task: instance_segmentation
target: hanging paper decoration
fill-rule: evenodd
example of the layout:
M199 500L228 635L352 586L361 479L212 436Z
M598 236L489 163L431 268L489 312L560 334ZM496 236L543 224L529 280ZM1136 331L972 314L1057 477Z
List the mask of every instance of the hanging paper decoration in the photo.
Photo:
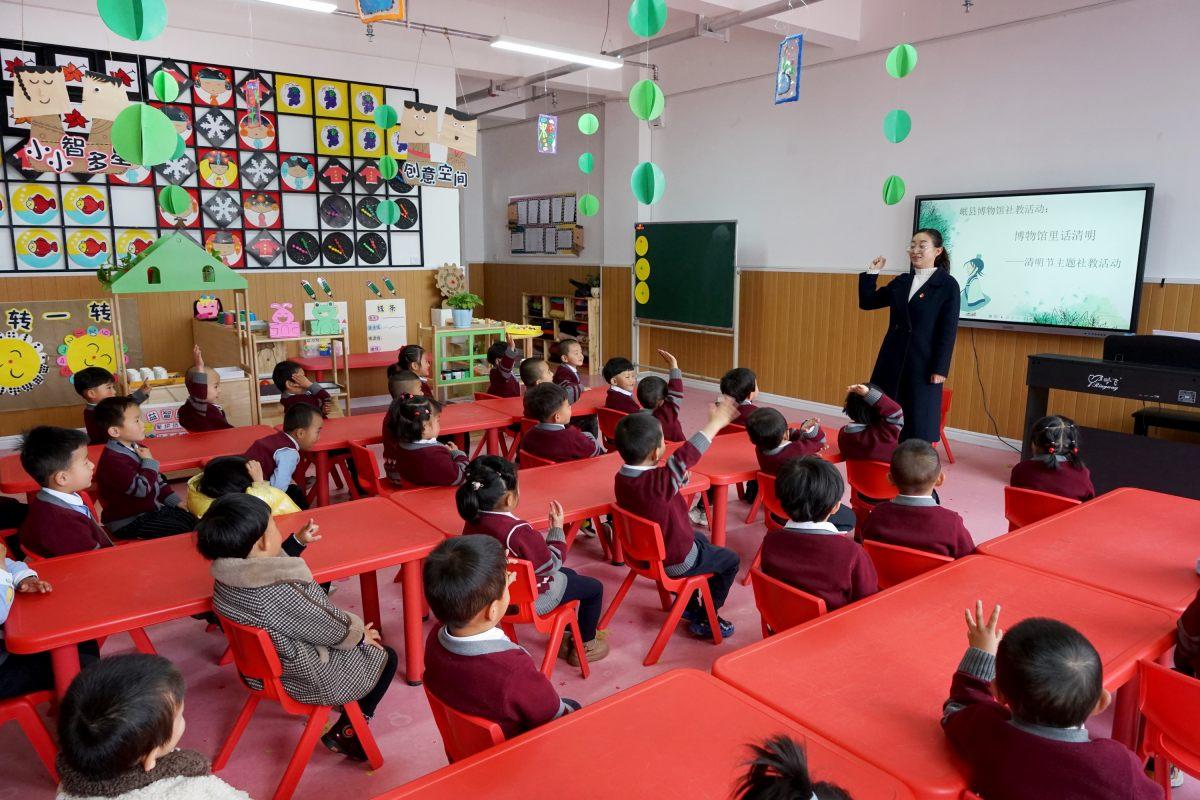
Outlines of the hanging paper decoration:
M112 141L115 151L123 158L132 164L152 166L169 161L174 155L179 137L171 120L160 110L143 103L133 103L118 115L112 126Z
M598 199L594 194L587 193L578 198L578 210L581 215L590 217L598 213L600 204Z
M653 205L660 200L665 190L665 176L660 167L652 162L641 162L634 169L631 175L631 189L636 199L641 203L647 205Z
M451 153L451 164L455 159L454 153L476 155L477 149L477 141L478 121L477 116L460 110L446 107L444 111L436 142L446 146Z
M399 220L401 215L399 206L394 200L388 199L380 202L376 208L376 216L382 224L390 226L395 224Z
M185 217L191 212L193 202L190 194L182 186L168 185L161 190L158 196L158 205L167 216L178 218Z
M593 154L589 152L585 152L578 157L578 166L581 172L585 174L590 174L594 168L594 158Z
M903 78L910 74L917 65L918 57L917 50L913 45L905 43L898 45L892 49L887 57L885 66L888 73L895 78Z
M652 37L660 32L666 23L668 10L665 0L633 0L628 11L628 23L631 30L637 35L644 38Z
M164 0L97 0L97 8L101 18L107 27L114 33L124 38L136 41L146 41L155 38L164 30L167 20L167 11Z
M892 143L899 143L904 141L911 131L912 123L910 115L902 109L894 109L885 116L883 127L885 137Z
M373 119L376 125L385 131L397 125L399 119L399 115L395 107L385 104L377 107L373 113Z
M556 154L557 148L557 132L558 128L557 115L539 114L536 131L537 137L537 152L541 154Z
M797 101L799 94L799 84L802 62L803 34L795 34L785 38L780 42L775 86L774 103L779 104Z
M370 23L383 20L405 20L405 0L357 0L357 10L361 20L365 23Z
M178 82L166 70L160 70L154 74L152 81L152 86L154 94L156 100L163 103L169 103L174 101L180 95L180 90Z
M389 181L396 177L399 171L399 166L397 161L392 155L386 155L381 157L378 163L378 168L381 176L384 180Z
M905 183L899 176L891 175L884 181L882 194L885 204L890 205L894 205L900 202L903 198L905 194Z
M592 113L588 112L580 116L578 120L578 129L585 135L593 135L599 130L599 122L597 117Z
M653 80L643 79L634 84L629 93L628 100L631 111L639 119L647 121L657 119L663 112L665 100L662 90Z

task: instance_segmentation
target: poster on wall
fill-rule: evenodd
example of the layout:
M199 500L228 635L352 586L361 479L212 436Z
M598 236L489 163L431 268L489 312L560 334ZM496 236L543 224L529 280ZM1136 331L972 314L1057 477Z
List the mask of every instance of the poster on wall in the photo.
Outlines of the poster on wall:
M406 310L406 301L402 298L365 300L368 352L388 352L398 350L408 342Z
M0 39L0 95L3 99L3 168L0 172L0 273L45 274L88 272L126 253L138 253L179 221L187 234L230 267L251 270L420 265L424 260L421 180L382 179L377 165L388 141L372 120L373 110L384 103L399 107L420 100L414 88L364 84L220 64ZM178 157L150 168L125 164L111 149L111 120L123 105L142 100L163 110L184 142ZM168 218L158 207L157 195L166 186L183 186L193 203L188 215ZM404 203L408 225L384 227L371 211L384 198ZM170 102L158 102L148 89L159 72L172 76L181 90Z

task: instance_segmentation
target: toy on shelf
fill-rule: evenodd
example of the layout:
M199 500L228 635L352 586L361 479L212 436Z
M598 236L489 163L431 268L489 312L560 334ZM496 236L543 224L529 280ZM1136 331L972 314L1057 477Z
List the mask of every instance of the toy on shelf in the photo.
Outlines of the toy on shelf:
M273 303L269 305L274 310L269 327L269 338L291 338L300 336L300 326L291 310L293 303Z
M337 306L332 302L318 302L313 305L312 311L314 319L307 321L308 335L319 336L331 335L336 337L342 333Z
M204 320L216 320L223 310L221 300L213 295L200 295L193 305L195 319Z

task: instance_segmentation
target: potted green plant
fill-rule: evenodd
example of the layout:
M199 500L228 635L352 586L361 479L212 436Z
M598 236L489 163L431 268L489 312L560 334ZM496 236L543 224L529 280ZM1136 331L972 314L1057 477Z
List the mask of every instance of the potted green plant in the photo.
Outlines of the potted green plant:
M587 277L587 282L590 288L591 297L598 298L600 295L601 280L599 273L590 273Z
M483 300L478 295L464 291L450 295L445 303L452 309L453 326L458 327L470 327L472 323L473 309L483 304Z

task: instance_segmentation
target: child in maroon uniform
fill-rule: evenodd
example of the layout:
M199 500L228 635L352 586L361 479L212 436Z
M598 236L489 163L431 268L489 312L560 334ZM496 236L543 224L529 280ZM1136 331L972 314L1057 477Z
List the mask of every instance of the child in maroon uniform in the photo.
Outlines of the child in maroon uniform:
M720 390L721 394L732 398L738 406L738 415L733 424L746 425L749 417L758 408L753 402L758 393L756 373L747 368L738 367L730 370L723 376L720 382Z
M518 477L515 465L499 456L485 455L472 461L456 494L457 509L465 522L463 535L482 534L491 536L504 544L509 556L531 562L539 591L534 610L543 615L568 602L579 600L578 621L587 659L590 663L604 658L610 652L607 643L597 636L597 623L601 614L603 587L599 581L562 566L566 556L562 507L554 501L549 508L550 528L545 537L513 513L519 504ZM581 663L569 635L564 638L561 655L576 668Z
M195 362L185 375L185 384L189 397L177 412L178 419L182 427L189 432L198 432L227 429L234 427L229 423L223 410L214 403L219 399L220 377L216 371L205 366L200 346L196 345L193 350Z
M960 515L941 506L933 494L935 488L942 485L944 478L938 453L928 442L918 439L910 439L898 445L892 457L888 478L899 490L899 495L892 500L877 504L863 525L862 538L958 558L975 553L975 544Z
M604 449L593 435L567 424L571 421L571 407L566 389L556 383L543 383L527 391L524 402L526 416L539 422L522 437L520 450L541 458L559 462L589 458L604 453Z
M388 368L389 376L396 372L409 371L416 375L421 383L421 394L428 398L433 399L434 395L428 380L431 368L431 361L422 346L410 344L400 348L397 354L397 363Z
M679 416L683 394L682 374L678 367L677 359L667 351L659 349L658 352L668 364L669 368L668 380L664 381L661 377L653 375L642 378L638 383L636 394L641 407L649 411L658 419L663 430L664 439L668 442L682 442L686 438L679 420Z
M107 431L95 422L94 417L96 405L103 400L116 395L115 381L112 373L100 367L88 367L72 375L72 384L77 393L84 399L86 404L83 413L84 426L87 433L89 445L106 443L108 439ZM143 381L140 387L129 395L140 404L148 400L147 382Z
M393 401L385 418L385 423L391 434L385 439L384 460L385 473L389 480L407 488L418 486L456 486L461 483L469 459L465 453L438 441L441 405L434 400L423 396L406 395Z
M665 549L664 563L667 574L674 577L711 573L708 582L716 612L722 607L738 570L738 555L731 550L713 545L693 529L688 516L688 504L679 493L688 480L688 470L698 462L716 435L737 416L737 408L729 398L721 398L710 408L708 423L674 453L663 467L656 466L666 452L661 426L653 416L640 413L623 417L616 427L616 443L624 463L615 477L616 502L621 508L660 525ZM713 634L706 612L700 605L698 591L689 601L683 615L693 636L712 639ZM721 636L731 636L735 630L733 624L718 617Z
M527 390L541 383L553 382L553 374L547 361L537 357L523 359L519 368L521 382Z
M842 478L834 466L818 456L806 456L786 463L776 478L776 492L780 503L790 519L782 529L768 531L762 543L762 571L768 575L824 599L828 612L878 592L876 570L862 547L836 529L829 519L837 508L844 489Z
M1082 501L1092 499L1096 493L1090 477L1090 473L1079 456L1080 433L1073 419L1061 416L1049 416L1041 419L1033 426L1030 436L1034 457L1019 463L1012 469L1010 482L1013 487L1032 489Z
M256 441L244 454L247 459L256 461L269 484L285 493L302 509L307 509L308 505L303 488L294 482L296 469L299 464L301 451L308 451L318 442L325 418L313 407L302 403L293 405L285 414L282 431L271 434ZM299 480L305 480L302 474Z
M1085 725L1087 718L1108 708L1112 697L1103 687L1102 663L1094 647L1079 631L1055 619L1026 618L1003 635L998 629L999 605L985 622L982 602L977 602L974 615L966 611L969 647L953 678L949 698L943 706L942 726L951 744L966 761L971 773L970 787L989 800L1028 800L1032 798L1069 798L1073 800L1160 800L1164 793L1144 772L1135 754L1111 739L1091 739Z
M92 483L94 466L88 458L88 444L86 435L78 430L38 425L23 436L20 458L22 467L42 488L29 501L27 514L19 529L18 540L26 552L46 558L113 546L112 542L79 493L85 491Z
M607 360L602 370L602 375L609 386L604 403L605 407L626 413L636 413L642 409L635 399L633 394L638 382L636 376L635 366L629 359L622 357L617 357Z
M489 383L487 393L499 397L517 397L521 395L521 384L513 371L520 353L507 342L497 342L490 346L487 352L487 360L490 366L489 377Z
M874 386L862 384L849 386L843 411L852 421L840 430L838 436L838 448L846 460L865 460L889 462L897 444L904 421L903 410L897 403Z
M553 382L566 389L569 403L573 403L577 401L583 392L583 388L578 369L584 364L585 356L580 342L572 338L566 338L559 341L559 356L560 364L553 376Z
M424 681L426 689L441 702L463 713L482 717L498 724L508 738L581 708L576 701L560 698L550 680L538 670L528 652L508 639L498 625L509 605L508 587L513 575L507 572L504 546L491 536L468 535L446 539L426 557L423 572L426 600L441 624L432 631L426 643Z
M280 392L280 401L285 413L297 404L308 405L321 413L326 418L332 410L332 398L328 391L308 378L303 368L293 361L286 360L277 363L272 373L273 382Z
M405 395L419 395L423 393L423 385L419 377L413 372L406 370L400 371L389 372L388 379L389 394L393 400L397 399Z

